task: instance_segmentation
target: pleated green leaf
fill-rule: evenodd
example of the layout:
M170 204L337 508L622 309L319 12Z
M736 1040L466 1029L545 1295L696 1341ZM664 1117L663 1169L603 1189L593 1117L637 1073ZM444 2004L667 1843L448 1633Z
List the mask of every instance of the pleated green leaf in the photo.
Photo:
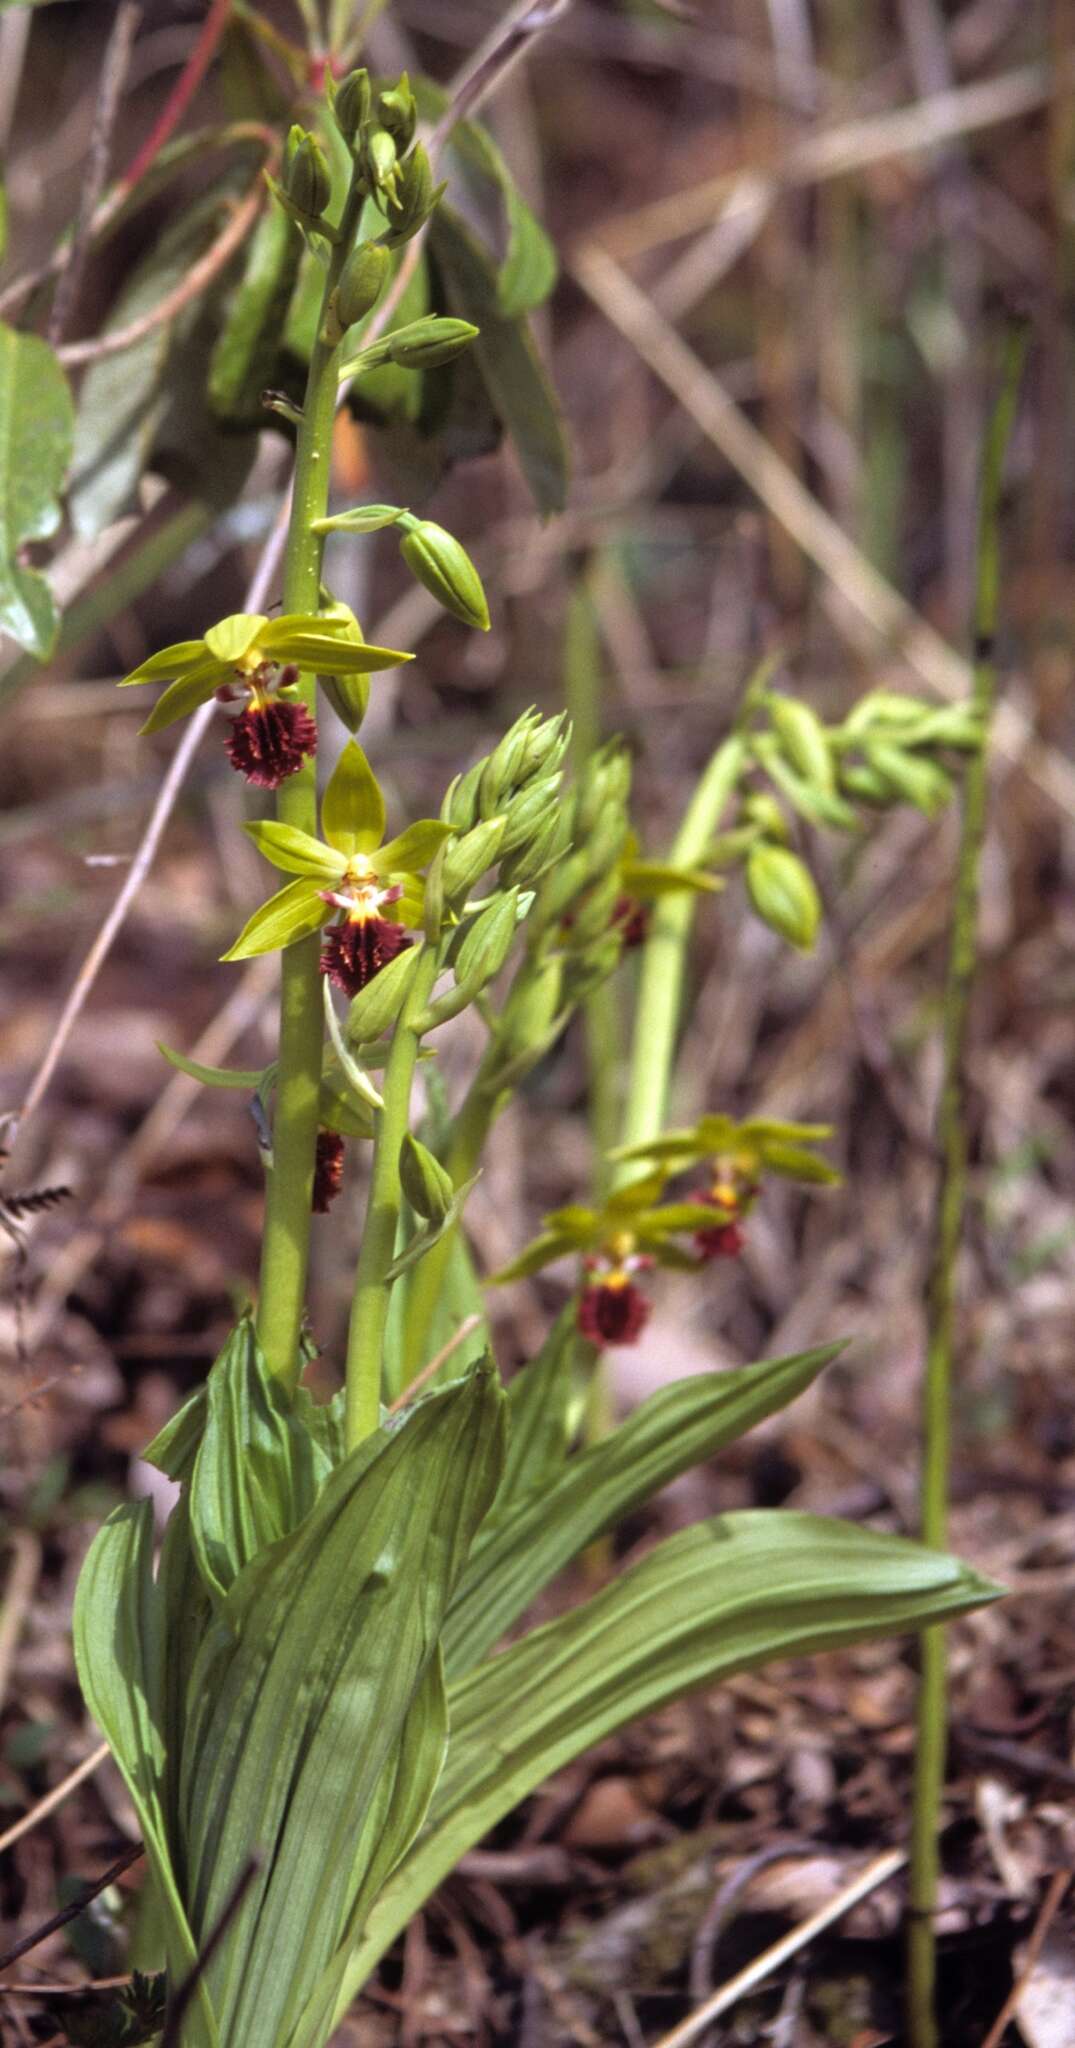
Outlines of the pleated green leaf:
M444 1640L446 1667L450 1680L469 1670L524 1612L543 1587L592 1541L674 1478L748 1432L760 1419L785 1407L842 1348L832 1345L790 1357L678 1381L656 1392L602 1442L570 1459L556 1478L550 1469L548 1482L503 1516L495 1514L476 1542L448 1618Z
M136 1810L162 1906L167 1965L173 1981L180 1981L194 1965L197 1946L179 1894L177 1876L169 1850L164 1795L167 1702L165 1682L165 1610L153 1580L153 1510L148 1500L120 1507L109 1517L90 1547L78 1582L73 1621L75 1659L83 1695L112 1751ZM184 2031L184 2048L219 2048L220 2038L207 1989L203 1983L195 1997Z
M955 1559L895 1536L781 1509L728 1514L675 1535L596 1597L529 1635L449 1688L451 1735L447 1763L433 1799L428 1824L381 1895L340 1987L337 2020L396 1935L462 1855L544 1779L622 1725L702 1686L772 1661L942 1622L997 1596L1000 1589Z
M440 1752L444 1727L427 1680L447 1605L475 1532L494 1495L502 1464L502 1396L495 1373L480 1369L417 1407L400 1429L380 1431L339 1465L300 1528L240 1572L190 1673L179 1808L191 1921L201 1942L216 1923L252 1850L264 1858L207 1981L224 2040L284 2048L302 2010L332 1963L364 1877L355 1856L393 1858L406 1844L371 1839L373 1814L400 1811L413 1824L413 1802L383 1789L415 1700L425 1697L421 1731L409 1730L408 1741Z
M191 1538L201 1577L216 1603L223 1600L245 1565L298 1526L313 1507L332 1467L329 1459L297 1418L291 1403L268 1373L250 1321L243 1319L212 1368L207 1383L205 1423L193 1467L189 1499Z

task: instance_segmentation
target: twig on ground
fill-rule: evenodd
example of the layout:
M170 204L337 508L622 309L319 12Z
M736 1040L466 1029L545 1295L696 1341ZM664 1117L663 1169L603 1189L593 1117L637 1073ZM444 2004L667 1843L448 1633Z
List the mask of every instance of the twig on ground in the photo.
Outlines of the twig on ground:
M893 1849L876 1858L823 1907L767 1949L720 1988L657 2043L657 2048L689 2048L715 2019L725 2013L854 1906L897 1873L906 1863L906 1852Z
M42 1550L39 1538L29 1529L21 1528L13 1530L10 1545L12 1560L0 1611L0 1705L4 1699L10 1667L28 1608L36 1587L42 1563Z
M165 2028L160 2038L159 2048L179 2048L183 2017L206 1970L240 1908L247 1891L261 1867L261 1857L252 1854L247 1861L193 1967L170 2000Z
M68 1795L97 1770L110 1754L109 1744L103 1742L92 1752L47 1794L0 1835L0 1853L4 1852L25 1834L33 1829L64 1801Z
M144 1845L139 1841L128 1849L97 1879L85 1887L79 1898L53 1916L13 1946L0 1960L0 1973L51 1935L80 1915L93 1900L144 1854Z
M117 11L104 56L83 185L72 237L66 248L64 262L46 328L47 339L54 348L60 342L76 303L93 232L93 220L106 182L117 117L129 70L131 53L140 18L140 8L130 0L124 0Z
M1031 1977L1039 1959L1049 1929L1075 1873L1069 1869L1054 1873L1046 1892L1037 1920L1026 1944L1019 1976L982 2044L982 2048L999 2048L1009 2020L1015 2015L1021 1994Z

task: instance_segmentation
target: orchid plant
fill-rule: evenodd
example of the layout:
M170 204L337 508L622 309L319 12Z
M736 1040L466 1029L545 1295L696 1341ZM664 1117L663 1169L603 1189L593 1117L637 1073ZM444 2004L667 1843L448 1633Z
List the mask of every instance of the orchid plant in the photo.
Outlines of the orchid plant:
M383 86L359 69L329 88L320 131L291 130L273 203L320 267L320 307L301 406L281 616L233 615L140 664L124 683L166 685L144 725L150 734L218 698L230 763L254 788L276 792L276 817L245 826L265 861L290 878L254 910L224 959L281 953L279 1048L267 1074L190 1068L210 1084L255 1089L268 1130L263 1258L257 1294L201 1387L144 1453L180 1490L158 1554L149 1503L121 1505L93 1540L78 1587L74 1641L86 1703L107 1737L140 1821L159 1931L161 1979L141 2037L207 2048L321 2048L396 1937L458 1858L551 1772L638 1713L763 1661L946 1619L992 1597L994 1589L957 1560L885 1533L789 1511L729 1514L677 1534L589 1598L536 1628L525 1625L533 1601L583 1549L680 1472L709 1457L806 1388L839 1347L678 1380L671 1346L667 1385L600 1441L579 1446L587 1388L602 1349L637 1337L649 1306L638 1276L734 1255L768 1174L824 1186L826 1128L706 1112L688 1130L664 1130L689 920L739 871L755 910L794 945L812 944L819 904L790 819L858 831L861 805L938 802L947 792L944 750L973 743L966 715L876 694L834 730L761 676L704 776L669 861L643 854L630 820L630 756L613 740L567 775L565 718L528 712L445 790L439 818L388 823L377 771L357 739L373 674L409 657L370 643L327 585L325 550L396 525L407 564L458 622L487 626L486 592L460 544L436 524L389 505L329 512L329 445L341 381L447 364L477 340L475 324L434 312L365 342L367 324L410 242L436 219L442 197L416 133L418 109L407 78ZM492 1125L589 997L616 973L638 947L634 1073L610 1192L560 1209L498 1280L571 1261L570 1294L537 1357L502 1383L462 1215ZM310 1220L337 1196L348 1144L368 1152L367 1197L340 1391L320 1406L303 1386ZM438 1034L465 1010L481 1020L485 1045L454 1113L431 1080L416 1118L416 1081L436 1071ZM352 735L332 762L318 699L342 710Z

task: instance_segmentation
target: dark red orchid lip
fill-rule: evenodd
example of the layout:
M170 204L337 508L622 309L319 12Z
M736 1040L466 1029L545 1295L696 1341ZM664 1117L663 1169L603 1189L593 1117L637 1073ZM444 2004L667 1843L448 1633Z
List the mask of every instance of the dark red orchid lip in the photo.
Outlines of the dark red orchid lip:
M321 972L349 998L354 997L388 962L413 943L401 925L376 915L352 918L327 930L319 963Z
M273 698L256 698L235 720L225 739L225 747L233 767L255 786L273 790L300 768L304 759L315 752L317 744L317 723L303 702Z

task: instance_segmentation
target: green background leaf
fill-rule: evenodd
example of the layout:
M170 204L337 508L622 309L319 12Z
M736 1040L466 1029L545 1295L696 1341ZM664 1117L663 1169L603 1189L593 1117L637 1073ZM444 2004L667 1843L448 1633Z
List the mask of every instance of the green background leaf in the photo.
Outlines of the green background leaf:
M56 530L61 516L57 497L72 451L74 408L66 376L46 342L0 323L0 523L0 627L27 651L45 659L52 651L59 629L59 611L46 579L36 570L21 562L19 551L27 542L46 538Z

